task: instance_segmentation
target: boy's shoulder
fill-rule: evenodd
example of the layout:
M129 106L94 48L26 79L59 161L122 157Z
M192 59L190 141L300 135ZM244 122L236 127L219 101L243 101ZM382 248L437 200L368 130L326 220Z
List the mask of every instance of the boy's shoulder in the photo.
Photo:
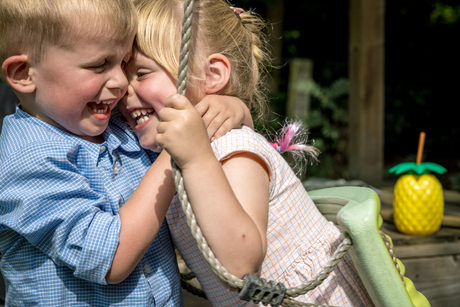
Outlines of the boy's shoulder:
M39 158L39 156L47 156L48 152L57 150L61 152L68 150L78 144L80 139L58 128L44 122L26 113L19 108L17 108L15 113L4 117L0 140L0 165L13 157L27 159L26 155L34 155L35 158Z
M32 143L40 143L50 141L62 141L65 139L64 132L60 133L60 129L57 128L45 123L34 117L29 115L18 108L14 114L6 116L3 121L2 131L0 137L0 151L2 152L8 149L13 150L16 148L20 148L28 146Z
M82 148L92 156L98 156L101 144L90 143L78 137L42 121L28 114L17 107L15 113L4 117L0 140L0 164L16 156L35 155L41 155L45 158L49 155L51 151L63 153L71 151L75 151L75 147ZM114 111L106 132L103 133L109 148L122 147L125 151L134 152L142 151L137 140L135 133L131 130L119 111ZM156 158L149 156L152 161Z

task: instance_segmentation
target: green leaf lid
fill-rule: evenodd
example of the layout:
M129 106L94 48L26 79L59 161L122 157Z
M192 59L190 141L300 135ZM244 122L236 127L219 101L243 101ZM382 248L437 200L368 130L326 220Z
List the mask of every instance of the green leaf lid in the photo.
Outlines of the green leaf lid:
M406 173L414 173L420 175L424 174L428 174L431 172L433 172L441 174L445 173L447 170L442 166L438 164L429 162L425 162L418 164L415 162L405 162L397 165L393 167L388 171L391 173L399 174Z
M416 162L407 162L401 163L393 167L388 171L391 173L400 174L405 173L422 175L423 174L428 174L431 172L442 174L447 171L445 168L437 164L429 162L421 162L426 133L424 132L420 132L417 154Z

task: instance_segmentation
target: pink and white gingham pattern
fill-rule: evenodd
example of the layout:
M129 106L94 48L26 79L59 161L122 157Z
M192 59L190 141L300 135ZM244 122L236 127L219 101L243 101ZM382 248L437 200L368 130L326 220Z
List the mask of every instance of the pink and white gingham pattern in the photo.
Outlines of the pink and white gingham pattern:
M235 153L244 151L256 154L269 166L270 174L269 217L267 233L268 246L260 277L282 283L287 287L294 287L303 284L313 278L327 262L343 238L338 229L333 223L327 221L319 212L299 180L281 155L269 144L265 138L246 127L233 130L211 144L218 160L227 159ZM231 289L216 277L198 249L188 227L178 199L174 198L167 215L168 223L173 240L189 268L195 273L213 306L252 306L252 304L239 300L236 291ZM315 289L295 299L303 302L341 306L373 306L371 301L354 267L348 253L327 279Z

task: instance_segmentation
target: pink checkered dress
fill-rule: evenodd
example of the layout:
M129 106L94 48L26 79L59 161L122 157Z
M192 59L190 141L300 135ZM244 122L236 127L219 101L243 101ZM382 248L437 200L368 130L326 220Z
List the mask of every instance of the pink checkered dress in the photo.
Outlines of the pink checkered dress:
M321 215L300 182L282 156L269 144L265 138L246 127L231 131L212 143L214 153L220 162L237 152L247 151L258 155L270 168L269 209L267 236L267 253L262 266L261 277L278 282L282 282L287 287L296 287L312 279L327 262L343 238L336 226ZM252 304L238 299L236 291L231 289L216 277L198 249L188 227L177 196L173 201L167 214L167 218L173 240L189 268L195 273L213 306L252 306ZM340 306L373 306L371 301L347 253L331 275L317 288L295 299L302 302Z

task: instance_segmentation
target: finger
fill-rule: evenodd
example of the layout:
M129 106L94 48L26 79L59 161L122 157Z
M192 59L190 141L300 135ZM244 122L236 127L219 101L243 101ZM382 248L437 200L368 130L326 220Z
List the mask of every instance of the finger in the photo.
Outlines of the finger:
M210 105L208 100L205 100L203 99L195 105L195 108L200 115L201 116L203 116L209 109Z
M184 96L176 93L168 97L165 101L165 107L168 107L176 109L185 109L190 107L191 106L191 102Z
M232 122L230 118L229 119L225 121L217 128L213 134L214 135L210 135L210 140L213 141L223 136L230 131L235 128L235 126Z
M210 137L210 139L216 138L216 132L220 130L224 132L219 136L221 136L235 126L231 126L231 117L223 113L218 113L213 119L207 126L207 130L208 134Z
M180 112L181 111L170 107L166 107L162 109L161 109L158 114L159 119L163 122L169 122L173 120L177 117L178 112Z
M168 127L168 123L166 122L162 122L158 123L158 124L156 128L158 134L163 134L167 131Z
M206 113L202 115L203 122L205 123L206 127L208 127L212 124L214 125L214 129L219 127L222 121L223 116L224 117L228 117L228 115L224 115L227 113L227 109L221 104L220 105L216 104L213 104L206 112ZM221 121L220 123L217 121Z

